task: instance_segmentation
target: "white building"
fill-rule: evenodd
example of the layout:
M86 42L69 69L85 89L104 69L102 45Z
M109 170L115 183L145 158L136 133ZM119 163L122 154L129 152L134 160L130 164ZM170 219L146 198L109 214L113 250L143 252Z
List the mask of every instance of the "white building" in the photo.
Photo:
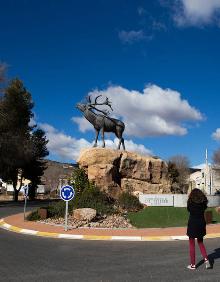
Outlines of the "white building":
M191 188L198 188L205 192L208 195L215 195L215 194L220 192L220 166L208 164L207 157L207 149L206 151L206 159L205 166L200 170L195 172L190 175L190 180Z

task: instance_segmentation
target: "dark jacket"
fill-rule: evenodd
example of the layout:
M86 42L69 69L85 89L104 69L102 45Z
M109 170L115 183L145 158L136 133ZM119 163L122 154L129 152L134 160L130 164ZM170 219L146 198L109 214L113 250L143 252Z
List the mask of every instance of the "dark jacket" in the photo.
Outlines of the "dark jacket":
M204 217L204 213L207 207L207 203L188 203L187 206L187 210L188 210L190 214L188 222L187 233L187 235L191 238L204 238L202 237L206 235L206 222Z

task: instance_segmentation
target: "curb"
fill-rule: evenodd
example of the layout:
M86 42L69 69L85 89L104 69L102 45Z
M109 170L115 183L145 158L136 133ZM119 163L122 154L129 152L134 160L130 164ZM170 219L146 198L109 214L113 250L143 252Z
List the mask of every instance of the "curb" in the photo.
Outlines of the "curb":
M46 232L28 229L22 229L22 228L11 225L5 222L4 219L0 219L0 228L1 228L5 230L22 234L29 235L44 237L50 238L65 239L86 240L96 240L117 241L173 241L188 240L188 236L185 235L181 236L112 236L90 235L82 235L66 234L62 233ZM220 238L220 233L212 233L207 235L206 234L206 238Z
M3 218L0 221L0 228L10 231L22 234L38 236L45 237L63 239L71 239L92 240L99 240L126 241L169 241L182 240L186 240L189 238L186 236L111 236L89 235L81 235L67 234L48 232L43 232L35 230L25 229L20 228L15 226L13 226L5 222Z

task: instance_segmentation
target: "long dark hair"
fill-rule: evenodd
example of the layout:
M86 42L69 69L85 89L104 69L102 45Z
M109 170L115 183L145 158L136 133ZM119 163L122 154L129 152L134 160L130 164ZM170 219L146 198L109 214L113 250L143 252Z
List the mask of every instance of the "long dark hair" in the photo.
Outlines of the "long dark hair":
M208 200L206 196L200 189L196 188L194 188L189 195L188 202L187 201L188 205L190 203L195 203L199 204L202 203L207 204L208 202Z

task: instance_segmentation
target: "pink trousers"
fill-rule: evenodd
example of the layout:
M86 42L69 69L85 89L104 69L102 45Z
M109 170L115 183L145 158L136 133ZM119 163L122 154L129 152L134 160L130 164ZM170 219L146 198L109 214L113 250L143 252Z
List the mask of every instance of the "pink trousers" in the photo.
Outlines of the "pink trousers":
M189 244L190 256L191 264L194 265L195 265L195 238L189 238ZM197 238L197 242L200 249L200 251L204 259L208 259L208 258L207 254L206 249L203 242L203 238Z

